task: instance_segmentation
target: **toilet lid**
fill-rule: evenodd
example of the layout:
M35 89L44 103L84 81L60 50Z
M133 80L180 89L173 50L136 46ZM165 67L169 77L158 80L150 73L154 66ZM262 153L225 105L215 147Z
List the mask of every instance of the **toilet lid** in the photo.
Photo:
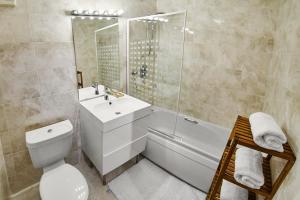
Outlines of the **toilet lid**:
M84 177L79 170L72 166L68 164L64 164L60 166L43 174L40 183L40 193L42 200L87 200L88 196L88 186L86 181Z

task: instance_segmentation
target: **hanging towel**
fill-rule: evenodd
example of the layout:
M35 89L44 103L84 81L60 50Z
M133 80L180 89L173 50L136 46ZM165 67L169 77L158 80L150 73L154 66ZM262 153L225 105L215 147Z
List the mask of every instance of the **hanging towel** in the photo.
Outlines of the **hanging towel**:
M275 121L272 116L262 112L258 112L250 115L249 119L253 136L254 142L261 147L282 152L284 151L283 146L283 144L287 142L287 138L280 127L279 126Z
M235 164L235 168L234 177L236 181L251 188L255 189L259 189L264 183L264 178L262 166L263 159L261 153L255 150L254 150L244 147L237 149L236 153Z
M248 190L247 190L236 185L225 180L224 179L222 184L220 198L222 200L248 200Z

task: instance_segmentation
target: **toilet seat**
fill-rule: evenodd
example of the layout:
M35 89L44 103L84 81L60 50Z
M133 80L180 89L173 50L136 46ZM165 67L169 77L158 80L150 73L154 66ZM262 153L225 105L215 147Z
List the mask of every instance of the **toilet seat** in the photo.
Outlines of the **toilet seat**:
M48 171L43 174L40 183L40 193L42 200L88 200L88 186L86 181L84 177L79 170L72 166L68 164L63 164L56 168Z

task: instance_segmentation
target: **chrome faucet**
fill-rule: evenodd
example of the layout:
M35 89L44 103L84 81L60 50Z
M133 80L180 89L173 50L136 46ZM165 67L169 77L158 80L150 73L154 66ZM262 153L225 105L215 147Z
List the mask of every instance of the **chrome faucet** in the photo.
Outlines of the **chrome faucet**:
M105 93L104 98L105 100L109 100L110 89L107 87L105 87Z
M94 82L93 85L93 86L95 89L95 95L99 95L99 86L98 88L99 84L98 82Z
M112 90L110 88L106 87L105 88L104 92L105 91L104 99L109 102L109 105L112 105L112 101L109 100L109 95L113 94L112 93Z

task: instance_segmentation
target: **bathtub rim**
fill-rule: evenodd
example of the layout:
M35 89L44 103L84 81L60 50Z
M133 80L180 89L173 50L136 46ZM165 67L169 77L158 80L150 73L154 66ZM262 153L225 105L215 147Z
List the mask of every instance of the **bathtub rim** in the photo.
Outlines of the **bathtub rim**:
M171 113L177 117L179 117L183 118L187 117L194 120L198 122L198 124L202 124L210 126L215 127L224 131L225 132L231 132L231 129L227 127L224 127L220 125L210 122L199 119L189 115L178 112L175 112L175 111L153 105L151 105L151 108L150 108L152 112L151 114L155 113L153 112L157 112L161 111ZM176 129L176 125L175 128L173 131L175 134Z
M202 153L188 147L183 145L179 142L176 142L176 140L173 140L166 136L157 134L150 131L149 131L147 135L147 140L151 140L165 148L167 148L172 151L193 161L199 164L207 167L213 170L216 170L218 166L220 159L214 160L216 159L211 159L211 157L209 157ZM165 143L161 142L161 140L165 140L167 142Z
M185 142L184 141L182 138L182 137L174 135L170 135L162 132L158 130L156 130L152 128L147 128L148 132L164 138L177 144L183 146L183 147L188 149L188 150L205 157L207 157L211 160L218 163L220 160L221 159L213 155L203 151L199 149L199 148Z

